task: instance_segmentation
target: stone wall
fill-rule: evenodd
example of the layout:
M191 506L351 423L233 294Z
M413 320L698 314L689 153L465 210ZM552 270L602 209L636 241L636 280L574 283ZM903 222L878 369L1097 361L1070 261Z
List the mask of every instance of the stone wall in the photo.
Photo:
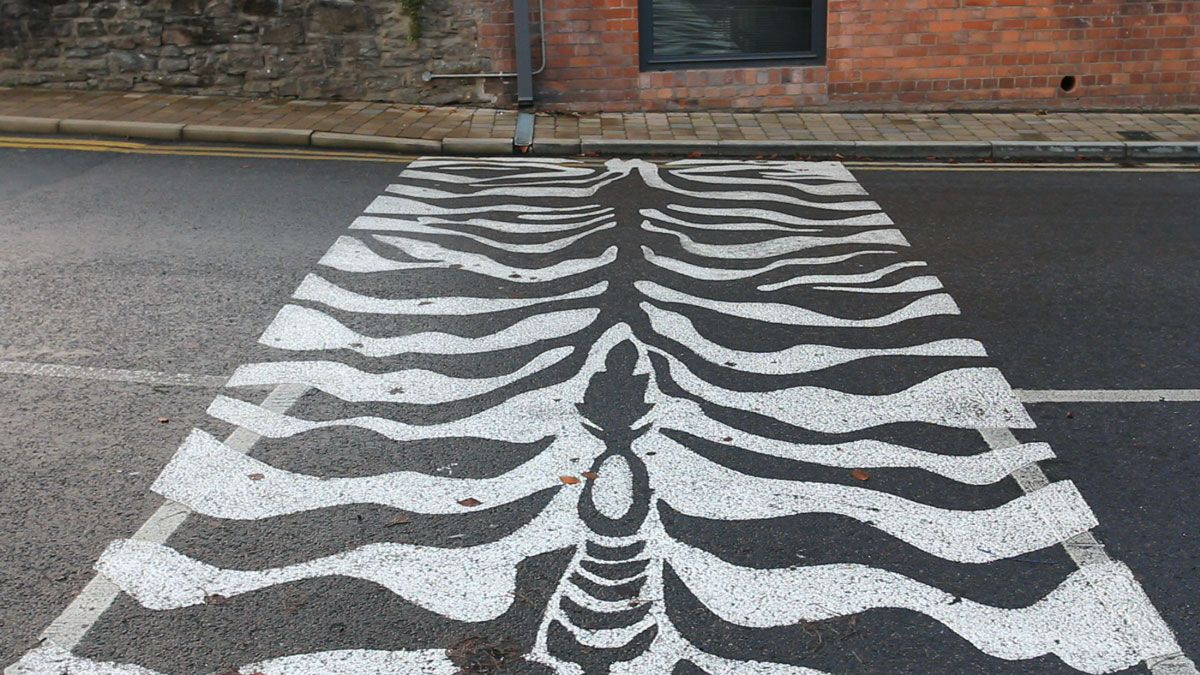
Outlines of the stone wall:
M495 96L485 92L479 79L422 81L421 74L427 70L462 72L490 71L490 55L475 48L482 7L471 0L424 0L420 13L420 39L411 39L413 27L400 0L0 0L0 86L12 85L209 94L396 101L412 103L495 103Z

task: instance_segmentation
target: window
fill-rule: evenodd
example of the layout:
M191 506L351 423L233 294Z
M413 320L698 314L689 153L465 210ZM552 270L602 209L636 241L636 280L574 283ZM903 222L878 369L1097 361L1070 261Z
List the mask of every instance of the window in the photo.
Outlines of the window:
M642 68L646 70L713 65L752 65L756 62L790 62L820 59L824 54L826 0L640 0L640 45Z

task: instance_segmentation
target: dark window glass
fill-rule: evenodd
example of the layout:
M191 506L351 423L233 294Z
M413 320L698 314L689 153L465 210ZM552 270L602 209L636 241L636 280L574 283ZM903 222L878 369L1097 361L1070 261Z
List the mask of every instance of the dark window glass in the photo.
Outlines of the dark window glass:
M641 0L643 64L648 64L781 58L818 58L823 50L825 0Z

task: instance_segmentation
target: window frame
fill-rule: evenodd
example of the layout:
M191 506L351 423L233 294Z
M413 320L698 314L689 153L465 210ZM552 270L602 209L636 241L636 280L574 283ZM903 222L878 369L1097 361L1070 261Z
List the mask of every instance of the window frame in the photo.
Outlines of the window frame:
M793 65L823 65L826 58L827 0L812 0L812 50L796 52L756 53L705 55L691 55L660 57L653 56L653 5L656 0L638 0L639 56L640 71L654 71L726 67L757 67Z

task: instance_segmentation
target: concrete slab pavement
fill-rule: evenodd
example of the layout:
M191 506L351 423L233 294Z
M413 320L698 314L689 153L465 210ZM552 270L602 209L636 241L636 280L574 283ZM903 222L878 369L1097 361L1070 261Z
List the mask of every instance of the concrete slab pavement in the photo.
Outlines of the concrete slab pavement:
M839 113L765 112L538 114L530 154L568 156L577 154L663 156L691 155L737 157L877 158L895 160L956 159L1072 160L1077 159L1194 161L1200 159L1200 114L1179 112L1112 113L1035 111L1010 113L934 112ZM510 110L440 107L373 102L287 100L17 88L0 88L0 133L50 133L152 139L377 150L428 154L509 154L518 114Z

